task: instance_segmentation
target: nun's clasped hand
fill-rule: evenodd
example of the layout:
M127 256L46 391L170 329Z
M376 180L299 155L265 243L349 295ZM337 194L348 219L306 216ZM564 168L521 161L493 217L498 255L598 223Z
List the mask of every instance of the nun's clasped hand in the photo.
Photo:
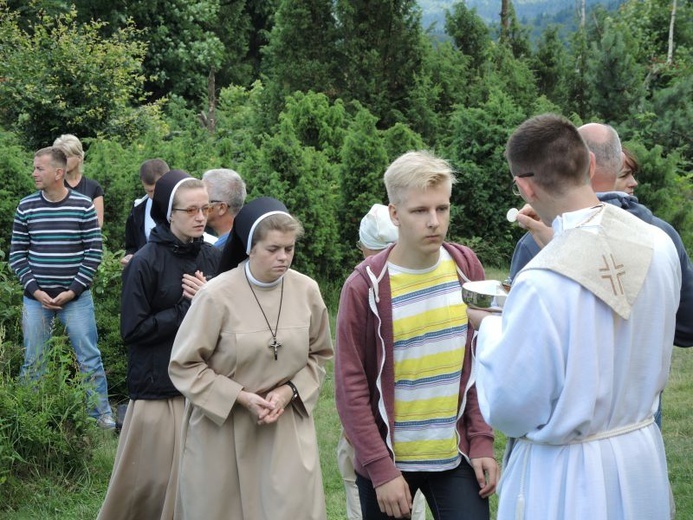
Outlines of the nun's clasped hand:
M256 417L258 425L271 424L277 421L284 411L285 407L290 403L293 393L288 386L283 385L269 392L265 398L251 392L241 391L238 396L237 401Z

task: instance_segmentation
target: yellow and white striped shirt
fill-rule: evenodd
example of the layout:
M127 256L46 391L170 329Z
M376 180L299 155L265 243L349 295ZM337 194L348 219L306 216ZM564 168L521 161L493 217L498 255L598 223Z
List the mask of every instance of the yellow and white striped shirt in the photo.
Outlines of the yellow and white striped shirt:
M436 265L426 270L411 270L388 264L392 296L393 318L395 396L394 446L396 466L403 471L441 471L457 467L460 459L456 427L459 398L459 388L464 357L467 332L466 306L462 301L460 285L454 261L442 247L440 258Z

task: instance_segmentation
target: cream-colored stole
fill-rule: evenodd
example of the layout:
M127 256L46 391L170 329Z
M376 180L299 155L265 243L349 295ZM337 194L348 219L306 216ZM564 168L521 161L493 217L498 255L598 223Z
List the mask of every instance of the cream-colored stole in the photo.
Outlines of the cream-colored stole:
M599 231L595 233L577 227L564 231L557 236L533 259L522 270L541 269L548 269L571 279L583 286L605 303L624 319L628 319L634 302L646 278L653 257L654 232L652 227L626 211L606 203L603 209L603 213Z

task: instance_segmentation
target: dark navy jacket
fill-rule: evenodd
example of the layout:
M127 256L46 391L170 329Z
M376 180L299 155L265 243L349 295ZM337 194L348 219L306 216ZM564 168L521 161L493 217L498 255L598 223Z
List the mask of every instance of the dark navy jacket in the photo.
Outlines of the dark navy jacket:
M147 205L146 203L147 195L138 200L132 209L126 221L125 236L125 250L126 254L133 254L144 246L147 242L147 238L144 231L145 213Z
M128 363L127 382L130 399L165 399L181 395L172 383L168 374L168 366L172 347L176 333L190 305L190 300L183 296L182 279L184 273L193 275L199 269L209 281L217 272L221 251L206 243L200 238L191 243L185 244L175 237L166 224L160 224L153 229L148 243L136 253L124 269L121 305L121 335L128 348Z

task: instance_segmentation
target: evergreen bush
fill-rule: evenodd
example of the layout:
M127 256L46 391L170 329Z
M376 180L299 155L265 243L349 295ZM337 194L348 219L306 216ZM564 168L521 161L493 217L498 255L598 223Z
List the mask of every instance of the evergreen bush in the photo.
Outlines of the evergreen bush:
M144 192L139 177L139 169L141 162L150 157L145 157L137 147L125 147L116 141L103 139L91 142L86 155L85 168L85 175L98 181L104 189L104 222L102 230L104 241L104 247L114 251L123 250L125 246L124 242L125 222L133 206L135 200L143 196Z
M1 261L0 266L0 329L2 333L2 344L6 346L3 368L9 368L13 374L18 373L23 357L21 349L23 344L22 327L23 291L14 273L7 262Z

